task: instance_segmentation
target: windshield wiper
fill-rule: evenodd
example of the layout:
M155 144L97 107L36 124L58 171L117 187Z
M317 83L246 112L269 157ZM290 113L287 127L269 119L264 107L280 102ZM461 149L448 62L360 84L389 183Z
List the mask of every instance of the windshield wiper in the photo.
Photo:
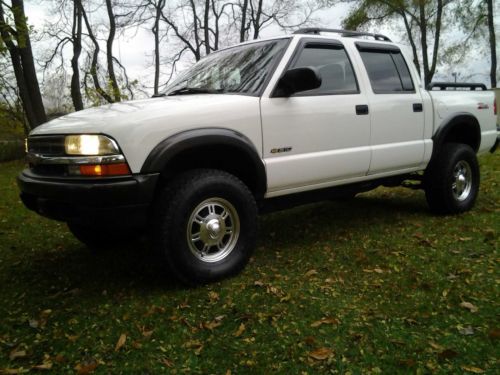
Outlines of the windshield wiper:
M167 95L170 96L179 95L200 94L214 94L223 93L224 91L223 89L219 89L217 90L204 88L186 87L181 87L181 88L174 90Z

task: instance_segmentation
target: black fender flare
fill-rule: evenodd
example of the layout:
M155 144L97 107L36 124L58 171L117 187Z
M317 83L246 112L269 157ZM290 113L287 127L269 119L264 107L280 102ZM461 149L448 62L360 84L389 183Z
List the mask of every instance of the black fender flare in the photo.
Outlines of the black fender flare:
M255 177L257 189L255 193L259 196L263 196L267 188L267 178L265 166L256 148L250 139L243 134L231 129L223 128L199 128L181 132L173 135L163 140L150 152L141 169L141 174L160 173L164 170L170 161L183 152L201 147L211 146L212 147L230 147L243 154L250 159L255 169Z
M458 126L466 126L476 138L476 143L475 141L472 147L476 153L481 145L481 130L478 119L473 114L466 112L461 112L454 114L442 121L436 133L432 136L433 144L433 149L431 159L432 161L437 156L443 144L452 131Z

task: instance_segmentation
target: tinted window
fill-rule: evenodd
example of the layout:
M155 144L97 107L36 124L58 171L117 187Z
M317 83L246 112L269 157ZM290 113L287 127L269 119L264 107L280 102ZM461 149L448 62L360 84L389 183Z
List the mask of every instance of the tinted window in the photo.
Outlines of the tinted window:
M393 59L398 70L402 83L403 89L406 91L414 91L414 87L410 73L405 61L401 53L392 53L391 56Z
M352 66L344 49L332 46L327 46L309 45L303 49L294 65L294 68L305 67L313 67L317 68L321 75L322 79L322 84L320 88L306 92L308 95L335 94L350 94L359 92L355 76L353 71Z
M360 53L368 73L373 90L376 93L385 93L409 91L414 91L414 88L408 68L401 54L387 51L362 51Z

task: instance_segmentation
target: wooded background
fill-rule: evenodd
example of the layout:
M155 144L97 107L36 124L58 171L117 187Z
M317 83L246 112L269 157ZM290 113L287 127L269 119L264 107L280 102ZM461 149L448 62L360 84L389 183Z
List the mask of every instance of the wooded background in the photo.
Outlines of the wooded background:
M25 8L31 1L15 0L0 0L0 120L4 123L21 125L25 133L47 121L48 115L81 110L87 107L158 94L177 72L180 65L186 65L230 44L260 38L263 30L272 26L288 33L302 26L318 26L317 13L347 3L350 7L341 23L345 29L377 31L388 30L410 46L416 66L426 84L431 82L441 64L456 66L479 54L490 62L489 81L492 88L497 86L497 43L495 33L495 20L499 14L499 6L491 0L212 0L52 0L37 0L50 9L51 18L40 28L33 28ZM127 68L116 53L116 40L124 33L147 28L153 41L152 65L153 77L150 82L141 82L127 73Z

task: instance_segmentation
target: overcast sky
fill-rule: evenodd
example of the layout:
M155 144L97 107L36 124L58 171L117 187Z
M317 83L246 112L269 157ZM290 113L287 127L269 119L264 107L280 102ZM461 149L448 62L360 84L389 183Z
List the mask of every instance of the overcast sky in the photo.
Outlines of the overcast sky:
M137 79L141 82L148 84L152 83L153 70L148 68L152 65L153 37L149 30L141 29L137 31L129 32L118 37L115 43L115 54L125 66L131 79ZM453 71L458 72L460 77L467 77L467 81L474 81L486 83L489 87L489 58L475 54L475 58L470 56L462 66L452 68L440 66L434 80L452 80ZM41 5L38 1L28 1L25 5L29 23L39 30L43 29L44 23L53 21L50 7L45 0ZM340 28L342 19L348 14L349 4L341 3L331 9L319 12L316 17L320 20L320 25L331 28ZM403 42L403 34L393 29L382 28L371 31L386 34L395 42ZM277 27L269 27L262 32L262 38L283 34ZM462 36L451 30L443 30L444 38L460 39ZM35 45L35 53L41 56L41 48ZM498 23L499 14L494 23Z

